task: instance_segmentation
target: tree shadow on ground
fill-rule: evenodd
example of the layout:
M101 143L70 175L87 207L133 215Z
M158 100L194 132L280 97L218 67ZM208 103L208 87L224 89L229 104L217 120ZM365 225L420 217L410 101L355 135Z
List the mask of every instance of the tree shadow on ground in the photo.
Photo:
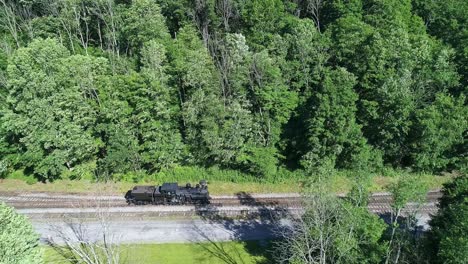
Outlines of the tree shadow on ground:
M418 220L415 216L411 215L403 215L398 218L397 222L400 228L401 229L405 229L410 230L414 238L418 238L423 235L428 231L428 223L423 224L425 223L418 222ZM384 212L386 213L382 213L376 214L387 224L387 228L386 233L389 233L391 229L392 219L392 214L389 212Z
M272 251L273 241L279 238L287 226L287 221L292 215L286 206L281 205L274 201L268 202L261 201L248 193L241 192L236 194L238 203L236 207L224 207L221 205L212 204L207 206L196 206L196 214L202 219L204 223L208 223L214 228L218 227L229 232L229 240L238 241L243 241L243 250L255 259L254 263L274 263L272 256ZM241 253L239 248L227 248L226 243L222 243L217 237L213 236L211 230L203 230L195 225L194 229L196 233L203 242L197 242L204 251L226 263L232 264L243 263L252 263L252 259L247 259Z

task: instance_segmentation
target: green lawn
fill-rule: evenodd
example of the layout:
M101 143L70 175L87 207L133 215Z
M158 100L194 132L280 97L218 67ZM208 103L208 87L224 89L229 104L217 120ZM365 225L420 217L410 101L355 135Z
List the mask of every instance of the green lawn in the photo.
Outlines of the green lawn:
M247 242L227 242L211 244L141 244L123 245L120 250L123 263L134 264L177 264L181 263L185 264L198 263L216 264L226 263L214 255L232 258L238 262L247 264L252 263L269 263L270 242L262 243L258 241L249 241ZM45 263L55 263L66 264L71 263L56 254L50 247L44 246L44 257Z
M44 192L67 193L94 193L119 195L125 193L126 190L130 189L136 184L129 182L118 182L98 183L87 180L57 180L52 183L38 183L28 184L25 180L17 179L0 179L0 191L21 192ZM239 192L256 193L283 193L300 192L304 180L298 179L286 180L280 183L258 182L243 182L239 183L219 181L210 181L209 184L210 193L214 195L227 194L235 194ZM403 177L406 175L397 175L393 176L373 176L370 190L373 192L385 191L387 185L397 181L399 177ZM353 180L345 175L337 175L332 178L331 191L338 193L345 193L351 188ZM452 177L451 175L441 176L436 176L427 174L419 175L421 182L427 183L430 189L436 189L441 187L443 183L449 181ZM151 181L138 184L153 185L160 184L160 182ZM180 184L188 181L179 180Z

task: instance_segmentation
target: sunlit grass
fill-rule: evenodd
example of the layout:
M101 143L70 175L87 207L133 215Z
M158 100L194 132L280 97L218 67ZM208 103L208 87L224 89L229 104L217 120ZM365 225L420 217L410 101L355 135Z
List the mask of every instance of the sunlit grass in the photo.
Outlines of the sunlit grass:
M182 244L173 243L169 244L140 244L122 245L120 248L122 263L137 264L152 264L159 263L170 264L172 263L177 264L182 263L186 264L197 263L217 264L225 263L211 252L228 255L238 261L238 263L268 263L269 243L261 243L258 241L248 241L244 242L228 242L216 243L217 248L212 244L207 243L203 244L188 243ZM70 263L60 256L50 247L44 246L44 262L49 263L66 264ZM224 251L219 250L221 247Z
M79 194L92 193L99 193L109 195L118 195L122 194L136 185L155 185L162 183L153 181L141 183L117 182L111 182L103 183L84 180L57 180L51 183L41 183L27 184L25 181L13 179L0 179L0 192L42 192L65 193L75 193ZM258 193L287 193L300 191L300 183L296 182L275 184L271 183L246 182L240 183L209 181L209 187L210 193L214 195L227 194L235 194L239 192ZM179 181L180 185L190 181Z

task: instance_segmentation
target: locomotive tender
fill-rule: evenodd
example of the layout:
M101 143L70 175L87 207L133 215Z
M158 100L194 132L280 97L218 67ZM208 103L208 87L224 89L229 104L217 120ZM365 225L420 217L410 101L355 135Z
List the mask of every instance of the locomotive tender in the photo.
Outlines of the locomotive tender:
M189 182L184 186L180 186L176 183L165 183L160 186L136 186L131 190L127 191L125 198L129 205L133 204L137 205L150 204L208 204L210 199L206 180L202 180L193 188Z

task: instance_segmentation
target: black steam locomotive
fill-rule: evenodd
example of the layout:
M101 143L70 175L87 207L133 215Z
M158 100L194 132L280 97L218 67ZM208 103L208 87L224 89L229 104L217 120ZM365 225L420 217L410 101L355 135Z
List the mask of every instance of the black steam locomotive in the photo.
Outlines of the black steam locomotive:
M125 198L128 204L142 205L147 204L208 204L210 199L206 180L202 180L193 188L189 182L184 186L180 186L176 183L165 183L160 186L136 186L131 190L126 193Z

